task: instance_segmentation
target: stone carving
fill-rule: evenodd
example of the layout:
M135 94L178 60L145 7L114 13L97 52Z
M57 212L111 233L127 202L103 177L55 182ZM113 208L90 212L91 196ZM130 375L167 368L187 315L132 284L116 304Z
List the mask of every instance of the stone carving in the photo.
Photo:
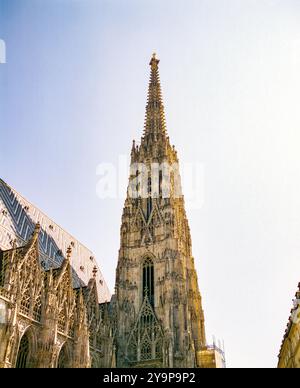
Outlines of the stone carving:
M116 273L116 306L118 319L117 326L117 366L122 367L133 366L186 367L195 365L197 356L192 343L196 341L205 344L204 318L191 249L190 233L185 211L183 195L175 198L175 181L171 179L170 197L165 198L160 194L152 199L152 183L150 174L148 180L148 198L132 198L128 195L125 202L122 218L121 233L121 242L118 265ZM154 57L150 61L151 71L146 114L145 129L139 146L133 143L131 154L132 171L135 163L142 163L151 169L151 163L178 163L176 149L171 146L166 130L158 70L158 60ZM133 324L128 329L129 301L133 303L135 311L139 312ZM152 280L151 272L144 271L144 263L148 256L152 259L154 271ZM144 325L148 318L156 326L151 329ZM150 295L145 292L145 287L149 287L149 281L153 290ZM189 311L193 311L193 320L190 319ZM184 332L190 332L189 336L184 336ZM193 299L187 296L193 294ZM134 267L128 263L135 263ZM151 334L152 329L155 334Z
M6 305L8 319L6 324L0 326L0 367L7 367L66 367L91 367L90 353L95 352L103 355L105 359L93 364L95 367L110 366L113 359L113 337L111 333L111 322L106 309L101 313L98 298L96 272L86 287L74 289L71 262L72 250L68 248L65 259L60 267L46 271L40 265L39 254L40 250L39 245L40 225L37 224L33 234L25 245L1 252L0 259L0 266L2 273L0 280L0 290L6 290L6 299L2 300ZM26 346L20 347L21 340L26 337ZM63 350L65 355L59 356ZM26 352L25 353L20 356L20 352Z

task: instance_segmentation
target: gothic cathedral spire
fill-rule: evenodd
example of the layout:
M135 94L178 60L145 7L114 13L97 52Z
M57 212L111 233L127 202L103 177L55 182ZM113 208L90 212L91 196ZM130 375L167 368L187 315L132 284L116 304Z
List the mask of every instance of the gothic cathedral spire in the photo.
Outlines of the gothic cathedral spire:
M158 136L166 134L166 128L164 110L162 99L161 87L160 83L158 67L159 61L156 57L156 54L154 53L149 64L151 68L150 80L149 85L148 92L148 96L146 110L145 124L144 133L145 137L153 137L153 140L156 140Z
M183 195L176 190L176 181L180 187L180 179L176 149L171 146L167 135L158 69L159 61L154 54L150 62L151 71L146 112L146 116L144 132L139 146L133 143L131 154L131 171L129 186L137 189L136 195L132 195L132 190L128 189L122 217L120 249L116 274L117 334L117 367L199 367L201 350L206 347L204 317L196 272L192 255L190 231L185 211ZM139 190L145 180L146 190Z

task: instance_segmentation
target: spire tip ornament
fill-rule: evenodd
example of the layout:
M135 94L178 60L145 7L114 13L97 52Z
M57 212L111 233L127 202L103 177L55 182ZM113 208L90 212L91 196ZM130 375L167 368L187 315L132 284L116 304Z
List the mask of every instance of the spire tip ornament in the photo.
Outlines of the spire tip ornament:
M66 251L67 254L66 255L68 260L70 260L71 256L72 250L71 246L69 245L67 249L67 253Z
M40 232L41 226L39 222L37 222L34 229L34 234L38 234Z
M94 266L93 269L92 274L93 272L93 276L95 279L98 271L98 270L96 266Z
M153 53L152 57L149 64L151 68L150 73L150 80L148 88L148 93L146 109L146 116L145 118L143 138L148 148L148 141L156 141L160 137L166 137L166 127L162 97L161 87L160 83L159 74L159 70L158 65L160 61L156 58L156 53Z
M156 52L153 52L152 57L149 64L153 69L158 67L158 65L160 61L161 60L157 59L156 54Z

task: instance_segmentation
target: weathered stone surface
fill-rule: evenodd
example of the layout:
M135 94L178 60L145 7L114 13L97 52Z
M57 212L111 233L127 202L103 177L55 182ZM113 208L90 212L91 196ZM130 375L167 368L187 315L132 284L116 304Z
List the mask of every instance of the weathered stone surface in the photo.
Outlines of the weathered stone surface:
M0 337L0 367L41 368L49 368L62 367L79 368L111 366L113 358L113 338L111 334L111 325L108 315L101 313L100 309L106 309L104 305L99 305L96 279L95 275L86 286L74 289L71 262L71 246L67 251L66 256L60 267L46 271L41 266L39 256L40 249L39 245L40 225L37 224L33 234L27 243L19 247L14 244L11 250L1 251L0 262L0 308L1 312Z
M121 240L116 278L117 338L117 367L137 366L162 367L192 367L197 366L196 352L206 345L204 318L192 253L190 232L186 216L183 195L175 196L174 180L170 180L170 196L164 199L160 186L158 196L149 190L146 198L133 198L128 195L122 215ZM151 70L146 115L145 128L140 147L134 143L131 154L131 164L144 163L150 171L153 163L166 163L170 165L178 162L176 150L171 146L166 130L158 70L158 61L154 55L150 62ZM153 271L153 277L149 284L145 284L146 271ZM148 181L149 186L153 183L153 176L150 172ZM151 289L145 291L145 286Z

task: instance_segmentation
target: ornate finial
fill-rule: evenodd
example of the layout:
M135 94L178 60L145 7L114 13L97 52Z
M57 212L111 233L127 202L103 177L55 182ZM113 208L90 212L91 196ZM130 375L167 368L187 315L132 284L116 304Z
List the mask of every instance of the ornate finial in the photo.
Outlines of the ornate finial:
M136 145L135 144L135 140L133 140L132 145L132 152L135 151Z
M40 224L38 221L35 225L33 233L32 232L31 243L32 243L36 242L38 238L41 227L40 228Z
M67 252L66 256L68 260L70 260L72 251L72 249L70 245L67 249Z
M149 64L150 65L152 69L154 69L158 67L159 59L156 58L156 54L155 51L152 55L152 57Z
M93 268L92 274L93 272L93 276L95 279L98 271L98 270L96 266L96 264Z
M37 222L34 229L34 234L38 234L40 231L41 226L39 222Z

